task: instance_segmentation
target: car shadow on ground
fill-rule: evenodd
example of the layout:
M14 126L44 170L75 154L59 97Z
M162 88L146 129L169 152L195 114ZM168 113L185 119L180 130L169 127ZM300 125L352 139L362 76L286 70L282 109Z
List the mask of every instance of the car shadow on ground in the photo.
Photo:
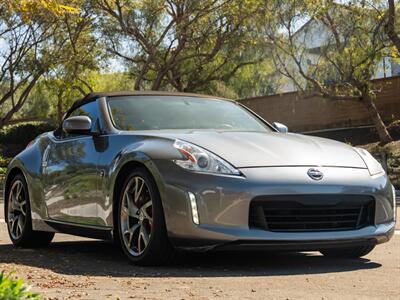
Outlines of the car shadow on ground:
M0 262L34 267L52 270L56 273L68 275L107 276L126 277L197 277L270 276L317 274L336 272L346 272L356 270L377 268L382 265L364 258L348 260L328 259L316 253L298 253L254 252L219 252L195 253L180 253L172 264L167 266L151 267L141 267L130 264L121 251L112 244L108 242L93 240L84 241L58 242L52 243L48 248L36 249L21 249L15 248L11 245L0 245Z

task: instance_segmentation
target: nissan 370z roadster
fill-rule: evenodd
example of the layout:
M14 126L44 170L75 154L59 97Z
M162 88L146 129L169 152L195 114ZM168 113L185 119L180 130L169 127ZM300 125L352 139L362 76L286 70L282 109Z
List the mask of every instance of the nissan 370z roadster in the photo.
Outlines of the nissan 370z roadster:
M366 255L378 244L388 241L395 231L395 202L394 189L382 167L367 151L331 140L289 133L286 126L279 123L270 124L239 103L214 97L193 94L146 92L93 93L76 102L66 114L57 130L40 135L10 162L5 185L5 215L10 238L15 246L26 247L44 246L50 243L55 233L60 232L95 238L112 240L119 244L128 258L135 263L145 265L167 263L176 249L203 251L215 249L240 249L310 251L320 251L323 255L331 257L354 258Z

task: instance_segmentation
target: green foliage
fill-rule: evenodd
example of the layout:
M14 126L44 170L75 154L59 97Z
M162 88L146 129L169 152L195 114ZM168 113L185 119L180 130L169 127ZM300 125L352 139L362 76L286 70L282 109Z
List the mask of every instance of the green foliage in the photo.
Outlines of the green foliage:
M0 153L0 190L2 189L3 185L4 177L7 171L7 166L9 162L12 159L8 158L4 158Z
M54 130L55 126L47 123L32 122L34 123L26 123L15 125L7 126L0 130L0 144L4 144L6 145L13 144L17 144L25 146L39 135L45 132L49 131Z
M25 115L28 105L33 102L38 102L37 108L45 110L47 97L41 98L29 97L37 84L48 82L46 89L58 96L57 100L67 98L72 90L82 91L81 95L87 93L91 89L84 85L84 81L80 76L88 70L95 70L100 60L100 54L102 48L98 46L94 33L93 19L93 10L87 8L84 3L88 4L87 0L74 0L70 1L60 0L23 0L19 1L7 1L8 9L3 10L4 6L0 4L0 28L5 29L0 32L1 53L0 58L1 67L0 74L0 127L12 123L12 120ZM61 117L62 113L60 108L57 118ZM37 110L31 112L37 115Z
M388 125L388 129L392 137L396 140L400 140L400 120L397 120Z
M256 0L240 1L242 0L222 1L207 0L199 1L175 0L171 1L126 1L122 3L106 0L96 0L95 2L99 8L102 36L111 54L121 59L135 81L135 89L149 88L154 90L167 89L190 92L206 92L215 82L226 83L239 70L243 67L258 63L265 55L263 44L265 37L258 31L254 22L254 16L261 13L263 9L263 1Z
M0 128L19 118L51 119L58 120L74 101L90 91L104 91L149 89L172 90L207 93L232 98L243 98L276 93L285 79L281 73L287 71L307 92L314 90L325 95L358 97L363 93L374 95L375 91L370 89L369 82L376 61L395 50L387 42L383 43L386 1L375 0L361 1L344 1L306 0L286 1L236 0L228 1L146 0L126 1L104 0L5 0L4 10L0 9L0 27L6 29L0 32L1 55L0 62L5 64L0 73ZM302 55L304 48L294 36L299 24L312 17L325 25L332 37L330 43L313 54L319 58L307 65L307 55ZM304 69L305 76L293 75L291 68L300 66ZM296 58L300 64L296 66Z
M345 97L360 96L369 92L368 88L370 80L376 69L376 63L380 61L387 52L383 38L384 34L383 22L379 22L380 11L367 8L352 2L342 4L332 1L324 1L320 0L314 1L302 0L293 2L270 2L270 8L280 16L280 21L272 20L272 24L267 30L268 36L275 42L274 55L278 67L287 76L295 82L296 86L302 90L315 91L325 96L336 96ZM318 40L317 34L323 35L317 48L310 49L310 43L313 39ZM303 20L311 20L298 31L294 24Z
M261 96L273 94L277 93L280 86L280 76L276 71L271 60L269 59L265 59L259 63L252 65L248 65L238 70L234 77L233 77L228 81L227 86L230 89L235 93L235 97L228 97L231 98L237 98L241 99L251 97Z
M14 278L10 275L5 275L3 270L0 274L0 299L5 300L26 300L24 299L38 300L40 299L40 295L36 293L30 291L28 287L24 284L22 279L18 279Z
M374 103L377 91L372 85L371 80L376 74L378 65L388 53L385 37L385 21L379 9L372 9L357 1L352 1L341 3L334 1L314 0L316 1L301 0L297 1L268 1L268 11L273 11L278 17L270 20L266 33L273 43L273 59L280 72L290 79L297 90L310 97L315 96L323 97L332 101L361 101L367 110L371 121L375 126L381 141L385 143L392 141ZM299 29L295 25L304 20L310 20L307 24Z
M2 169L5 169L8 165L11 159L9 158L7 158L3 157L0 153L0 174L2 174Z

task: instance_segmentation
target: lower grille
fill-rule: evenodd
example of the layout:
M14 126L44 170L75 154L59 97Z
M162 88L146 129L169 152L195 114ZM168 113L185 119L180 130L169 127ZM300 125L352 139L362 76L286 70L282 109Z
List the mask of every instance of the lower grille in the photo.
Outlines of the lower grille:
M375 205L374 198L369 196L357 195L314 195L291 195L269 196L257 197L253 199L250 205L249 220L249 227L264 229L269 231L284 232L295 231L299 232L316 231L330 231L353 230L361 228L373 224Z

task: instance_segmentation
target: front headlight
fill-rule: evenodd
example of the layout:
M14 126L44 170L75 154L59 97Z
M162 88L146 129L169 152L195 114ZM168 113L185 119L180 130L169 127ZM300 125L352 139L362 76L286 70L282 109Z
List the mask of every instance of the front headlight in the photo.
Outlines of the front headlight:
M174 147L181 153L182 159L173 160L177 165L185 169L198 172L214 173L218 174L235 175L241 175L241 173L227 162L222 159L214 154L198 146L177 139L174 143Z
M367 150L360 148L354 148L364 161L368 169L371 176L377 175L385 172L382 166Z

